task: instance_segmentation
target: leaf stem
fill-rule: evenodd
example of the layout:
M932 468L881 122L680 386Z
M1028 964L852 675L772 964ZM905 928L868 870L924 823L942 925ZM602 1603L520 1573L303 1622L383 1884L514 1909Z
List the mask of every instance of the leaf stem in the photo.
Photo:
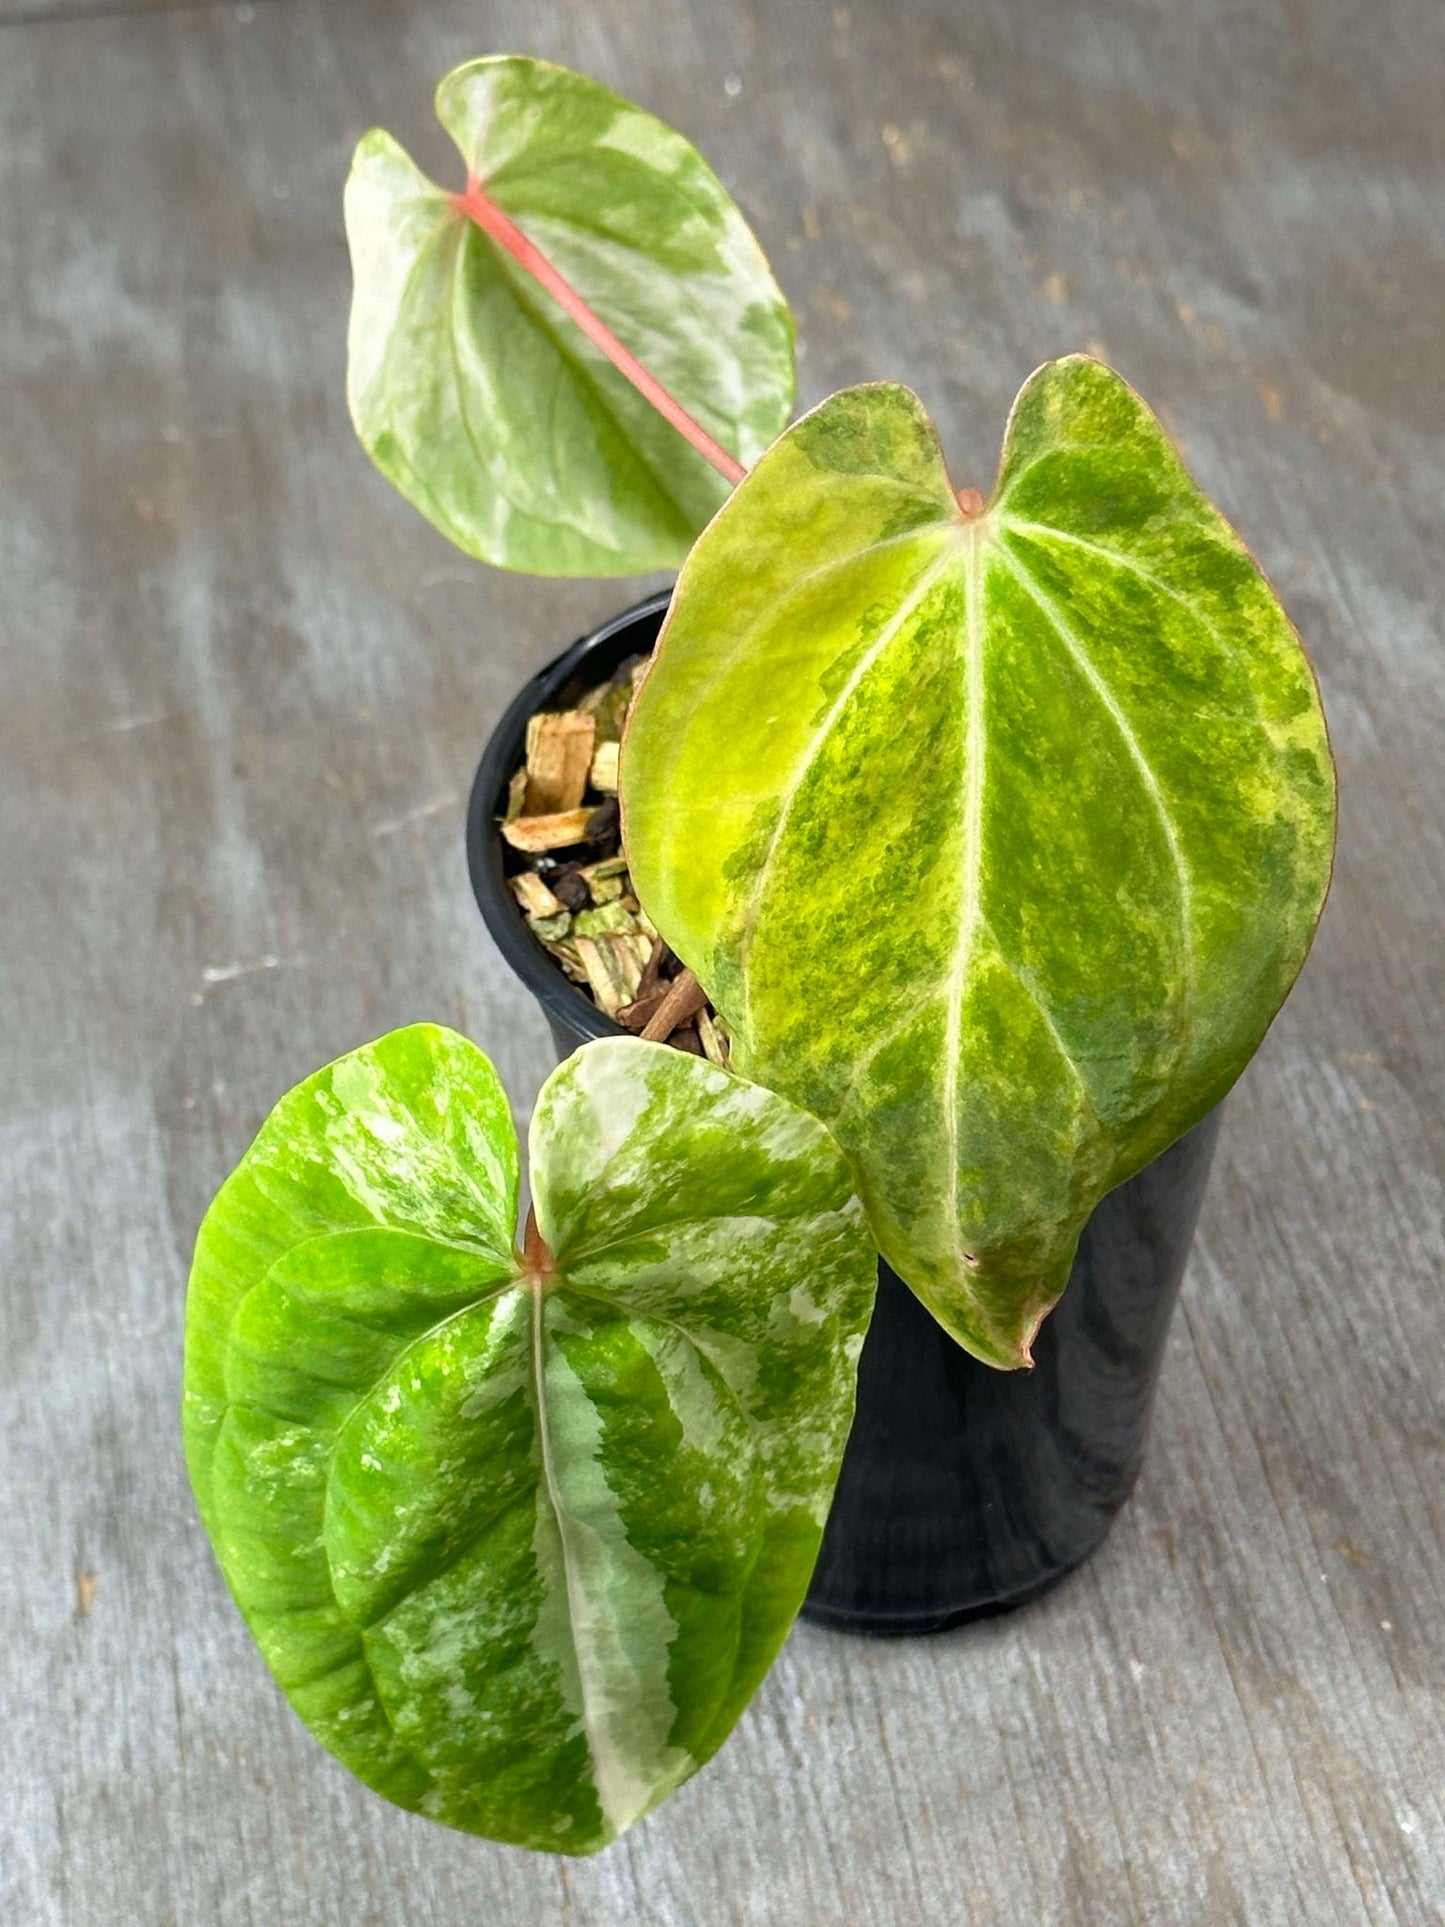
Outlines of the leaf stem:
M702 427L623 345L551 263L483 189L480 179L471 175L465 192L451 196L455 209L476 224L546 290L593 343L667 421L735 487L745 476L746 468Z
M695 975L690 969L686 969L670 986L657 1010L640 1033L645 1041L666 1042L675 1030L695 1017L706 1002L706 994Z
M535 1282L550 1275L554 1268L553 1254L540 1233L533 1207L529 1206L525 1224L522 1257L522 1268Z

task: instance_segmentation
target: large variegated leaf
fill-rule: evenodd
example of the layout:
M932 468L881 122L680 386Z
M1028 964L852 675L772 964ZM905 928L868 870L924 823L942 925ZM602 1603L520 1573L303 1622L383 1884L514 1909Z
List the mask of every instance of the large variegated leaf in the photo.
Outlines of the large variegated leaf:
M465 551L498 566L551 575L627 574L676 565L727 492L727 483L639 393L523 268L378 129L360 141L345 196L355 287L349 342L349 396L355 427L377 466L441 531ZM436 108L469 173L625 346L702 427L747 466L788 421L793 391L793 328L787 306L741 213L696 150L674 131L594 81L543 61L512 56L470 62L444 79Z
M1094 1203L1211 1108L1241 1071L1301 967L1327 888L1333 842L1334 776L1313 675L1286 616L1244 547L1189 478L1156 420L1124 381L1095 360L1074 357L1039 370L1015 405L993 502L974 515L958 506L928 417L908 390L885 384L835 394L762 458L692 552L628 730L621 779L633 879L653 920L711 991L733 1030L738 1064L830 1122L853 1161L881 1250L940 1320L977 1356L1005 1367L1027 1362L1033 1332L1064 1286L1078 1235Z
M784 1099L674 1050L630 1040L590 1044L550 1077L534 1115L529 1153L540 1245L514 1252L518 1151L504 1095L487 1059L454 1033L416 1026L339 1060L284 1097L205 1217L187 1311L186 1440L194 1491L227 1580L276 1677L311 1730L364 1781L400 1804L495 1839L578 1854L601 1847L689 1776L722 1743L776 1652L805 1593L851 1418L855 1360L872 1303L875 1257L846 1163L822 1126Z

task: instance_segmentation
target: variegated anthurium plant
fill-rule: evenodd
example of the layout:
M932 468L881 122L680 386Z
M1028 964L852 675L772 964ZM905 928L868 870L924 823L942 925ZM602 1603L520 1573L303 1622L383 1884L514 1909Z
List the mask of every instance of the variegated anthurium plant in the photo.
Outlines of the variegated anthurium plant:
M534 573L613 575L681 565L670 611L623 741L620 784L629 870L646 912L730 1025L734 1071L631 1038L588 1045L548 1080L530 1129L531 1215L517 1247L518 1151L505 1099L487 1059L454 1033L418 1026L341 1059L283 1099L204 1220L187 1305L186 1444L199 1507L233 1594L302 1719L371 1787L453 1826L546 1850L595 1851L674 1789L727 1737L804 1598L851 1418L856 1357L872 1306L875 1245L961 1346L995 1367L1024 1367L1094 1205L1216 1105L1249 1059L1303 963L1329 882L1334 775L1312 670L1269 584L1128 384L1096 359L1069 356L1036 372L1014 405L993 497L952 485L932 422L909 389L885 382L836 393L792 426L793 323L761 251L719 180L681 136L596 83L538 60L474 61L443 81L436 106L465 163L456 189L433 185L385 133L361 141L345 199L356 286L348 351L352 419L375 464L448 538L484 562Z

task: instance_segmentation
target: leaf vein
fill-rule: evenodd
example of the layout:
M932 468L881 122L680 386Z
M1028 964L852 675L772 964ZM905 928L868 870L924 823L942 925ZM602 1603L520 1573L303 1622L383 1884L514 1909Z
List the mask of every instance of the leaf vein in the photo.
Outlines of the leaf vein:
M1043 544L1056 540L1078 547L1112 565L1129 572L1170 598L1210 636L1222 644L1226 640L1221 626L1206 615L1182 592L1152 570L1128 554L1061 528L1021 518L1007 517L1006 528ZM1267 727L1259 706L1257 691L1253 693L1256 719L1262 727ZM1197 527L1192 533L1204 537L1206 532Z
M1195 972L1192 905L1193 897L1192 874L1158 776L1150 763L1128 716L1092 660L1079 635L1057 603L1024 562L1002 543L998 549L1018 584L1035 603L1058 636L1081 675L1114 724L1156 810L1177 877L1180 900L1180 935L1184 961L1186 997L1192 996Z
M1078 1058L1073 1054L1062 1035L1032 972L1005 954L994 934L994 950L1000 962L1027 995L1048 1032L1059 1054L1076 1080L1083 1098L1096 1119L1102 1122L1091 1085Z
M579 349L570 332L576 326L564 315L559 323L539 301L529 275L488 237L480 236L495 255L504 283L523 316L546 340L579 389L588 391L620 440L639 478L651 486L659 500L691 531L687 515L671 479L658 464L616 405L616 398L600 376L604 368L611 372L611 364L600 359L595 367ZM571 526L600 546L620 551L619 546L593 533L581 523L562 522L562 526ZM623 381L627 398L635 392ZM651 417L651 408L644 408L644 418Z
M945 539L937 556L924 570L893 616L865 651L815 731L808 748L780 803L778 817L755 875L739 938L739 958L743 979L747 1030L751 1032L750 975L746 969L746 958L757 923L762 899L786 828L799 793L828 736L869 671L920 608L955 553L955 542Z

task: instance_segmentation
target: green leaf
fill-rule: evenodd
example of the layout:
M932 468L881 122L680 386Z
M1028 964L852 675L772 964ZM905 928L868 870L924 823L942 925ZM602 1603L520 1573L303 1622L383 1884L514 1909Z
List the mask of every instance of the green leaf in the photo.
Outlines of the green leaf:
M709 989L732 1029L737 1066L826 1119L851 1157L881 1250L939 1319L976 1356L1003 1367L1027 1363L1036 1326L1063 1289L1080 1230L1099 1197L1149 1161L1222 1098L1258 1044L1305 958L1329 881L1334 829L1334 775L1312 670L1254 560L1187 475L1158 422L1117 374L1082 356L1046 365L1027 383L1012 413L993 502L972 519L956 503L931 423L907 389L883 384L835 394L769 450L699 542L680 579L653 668L634 707L622 756L622 793L633 882L652 920Z
M540 285L418 170L389 135L375 129L359 143L344 203L356 285L349 337L349 398L356 431L381 472L458 547L496 566L551 575L615 575L677 566L729 486L588 340ZM544 61L512 56L469 62L440 83L436 110L474 178L622 342L701 425L746 466L787 423L793 395L793 322L756 241L717 177L683 137L597 83Z
M781 1645L809 1581L852 1414L855 1361L872 1303L876 1260L846 1163L822 1126L784 1099L677 1051L628 1039L589 1044L547 1080L530 1129L531 1181L551 1267L514 1252L518 1150L503 1091L487 1059L453 1032L419 1025L344 1057L285 1096L208 1212L199 1237L187 1308L186 1441L192 1484L225 1576L279 1683L315 1734L364 1781L400 1804L493 1839L572 1853L596 1851L686 1779L724 1740Z

